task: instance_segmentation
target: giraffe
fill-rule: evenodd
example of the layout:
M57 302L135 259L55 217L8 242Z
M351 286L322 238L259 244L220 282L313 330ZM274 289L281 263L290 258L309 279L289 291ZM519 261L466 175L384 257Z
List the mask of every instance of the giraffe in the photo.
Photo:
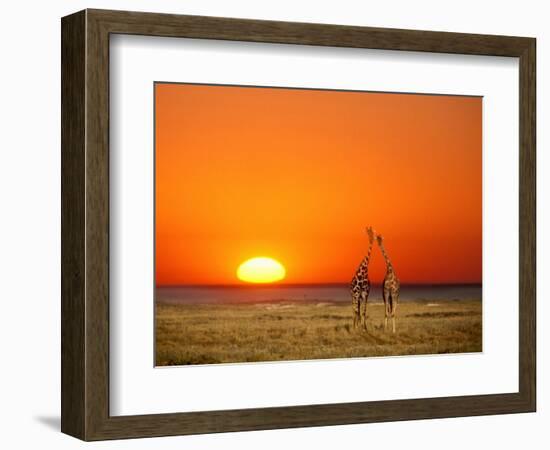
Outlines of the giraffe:
M363 259L358 267L354 276L351 281L350 287L352 300L353 326L355 329L362 320L365 331L367 327L366 318L368 297L370 290L370 282L368 278L368 266L374 239L374 235L372 227L368 227L367 232L369 239L369 245L367 254Z
M383 297L385 308L385 312L384 329L387 329L388 316L391 316L392 320L392 330L394 334L396 330L395 319L400 290L400 282L395 272L391 261L388 256L384 246L383 237L379 234L377 234L376 239L379 247L382 253L386 263L386 272L383 284Z

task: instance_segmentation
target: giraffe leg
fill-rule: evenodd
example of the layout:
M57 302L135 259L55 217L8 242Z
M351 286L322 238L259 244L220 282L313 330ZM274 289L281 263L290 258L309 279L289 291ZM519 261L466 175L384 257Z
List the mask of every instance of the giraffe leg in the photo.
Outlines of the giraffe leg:
M393 292L392 295L392 323L393 333L397 332L396 331L396 313L398 302L399 293L397 292Z
M370 286L367 286L365 290L362 292L363 312L363 326L366 331L367 329L367 316L368 298L370 290Z
M384 327L384 331L388 330L387 329L387 327L389 308L389 292L385 289L383 289L384 311L385 309Z
M365 305L364 300L363 293L361 293L359 298L360 304L360 323L363 328L364 326L365 318L365 309L364 311Z
M366 300L364 310L365 311L364 318L364 330L367 331L368 331L367 322L367 308L368 304Z
M352 305L353 325L353 329L357 328L360 318L360 300L359 295L355 292L352 291Z
M366 332L367 329L367 316L368 296L368 291L365 291L363 295L363 327Z

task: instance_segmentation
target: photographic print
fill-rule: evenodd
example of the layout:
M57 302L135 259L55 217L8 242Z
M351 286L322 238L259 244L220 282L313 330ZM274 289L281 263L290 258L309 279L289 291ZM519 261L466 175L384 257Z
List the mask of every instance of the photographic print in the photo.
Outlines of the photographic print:
M482 352L482 97L295 88L216 85L156 82L155 93L155 366L277 361Z

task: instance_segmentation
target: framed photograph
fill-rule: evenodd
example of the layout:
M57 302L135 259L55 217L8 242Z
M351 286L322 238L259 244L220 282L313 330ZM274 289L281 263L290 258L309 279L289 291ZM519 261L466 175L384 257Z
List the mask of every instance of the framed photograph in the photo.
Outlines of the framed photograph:
M62 18L62 431L84 441L525 412L536 409L535 38L529 38L99 10L87 10Z

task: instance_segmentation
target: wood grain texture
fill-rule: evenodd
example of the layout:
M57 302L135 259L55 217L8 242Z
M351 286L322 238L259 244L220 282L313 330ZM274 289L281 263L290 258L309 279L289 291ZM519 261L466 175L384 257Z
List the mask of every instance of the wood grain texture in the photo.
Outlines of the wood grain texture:
M101 21L91 19L87 13L86 68L86 194L85 198L86 216L86 306L85 310L86 318L86 440L108 420L109 350L109 94L109 33L101 30Z
M93 440L344 424L535 411L536 401L535 280L535 168L535 39L527 38L280 22L96 10L88 10L63 18L62 23L62 407L62 431L85 440ZM116 33L293 44L520 57L520 138L519 147L520 169L520 315L519 392L505 394L253 409L115 417L109 416L109 59L109 33Z
M536 42L533 38L526 47L520 58L520 103L519 107L520 128L519 157L520 161L519 176L519 301L519 368L520 372L519 376L520 392L531 406L533 411L536 409Z
M273 43L395 50L503 56L520 56L530 38L442 32L350 26L241 19L118 11L87 10L90 18L99 20L112 33L179 37Z
M62 120L61 139L62 147L61 170L61 229L62 233L61 264L62 319L61 328L61 350L62 356L61 379L62 387L61 428L63 432L79 437L83 436L85 428L84 419L85 403L84 399L85 387L85 363L84 359L85 347L84 283L85 279L85 210L84 206L85 190L85 62L84 54L85 46L85 12L80 12L62 19L62 79L61 102Z

